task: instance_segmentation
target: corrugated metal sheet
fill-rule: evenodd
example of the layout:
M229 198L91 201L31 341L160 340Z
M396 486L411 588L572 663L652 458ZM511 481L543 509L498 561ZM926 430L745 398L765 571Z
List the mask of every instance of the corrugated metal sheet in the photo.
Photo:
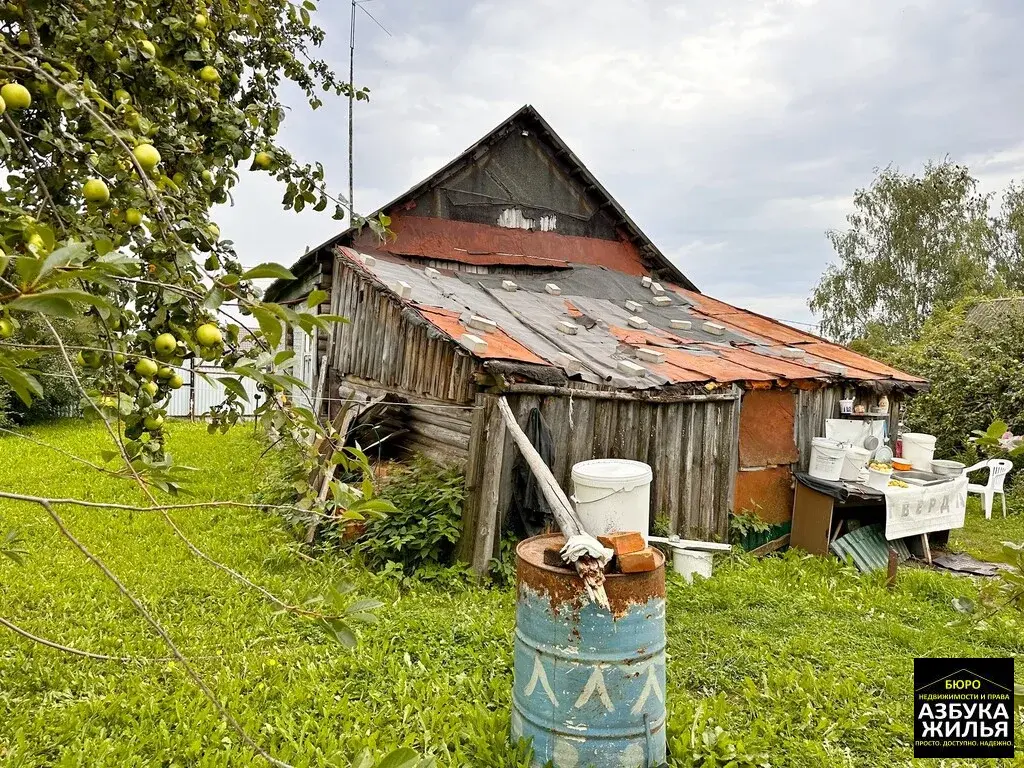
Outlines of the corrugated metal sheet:
M390 287L401 281L412 286L411 296L404 301L437 329L454 340L466 332L465 322L475 313L498 322L499 333L473 335L487 337L488 347L478 358L496 358L566 368L566 354L581 361L583 381L626 389L647 389L668 384L745 382L765 386L794 382L882 382L914 388L924 381L797 330L672 285L676 297L668 307L651 304L654 295L636 276L585 265L562 272L515 276L517 291L502 290L503 274L471 275L447 272L428 274L416 264L394 257L378 257L368 268L359 252L339 247L339 256L353 269L370 277L395 300L400 298ZM636 360L636 347L655 346L666 356L662 364ZM643 366L644 376L627 378L617 368L618 362L625 359ZM625 309L626 299L640 304L647 327L640 330L629 325L636 310ZM555 326L568 319L581 326L575 335L561 334ZM846 367L843 376L816 367L828 361ZM673 319L691 319L691 328L684 330L670 327ZM723 332L704 329L705 317L727 327ZM560 285L561 295L547 294L543 288L549 281ZM782 357L794 347L808 352L802 358Z
M896 550L901 563L905 561L911 556L908 547L902 540L886 541L882 525L875 524L859 528L839 538L830 545L830 550L842 560L851 559L860 572L867 572L887 569L890 547Z
M225 399L225 388L217 382L218 375L223 375L223 371L215 368L197 368L209 377L209 381L189 370L181 371L185 382L181 388L173 391L168 407L168 415L175 417L200 417L208 414L213 406L220 404ZM251 415L255 407L256 383L243 377L242 384L249 398L249 403L242 402L244 414Z

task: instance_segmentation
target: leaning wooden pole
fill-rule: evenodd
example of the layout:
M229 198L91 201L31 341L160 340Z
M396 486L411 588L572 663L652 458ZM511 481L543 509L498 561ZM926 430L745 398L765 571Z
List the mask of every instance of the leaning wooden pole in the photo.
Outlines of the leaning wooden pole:
M537 480L554 518L566 538L586 533L571 503L557 482L550 470L519 425L505 398L500 396L497 404L500 413L506 424L512 438ZM593 557L585 556L574 562L576 570L585 583L588 594L593 602L606 609L610 609L604 586L605 575L599 563Z

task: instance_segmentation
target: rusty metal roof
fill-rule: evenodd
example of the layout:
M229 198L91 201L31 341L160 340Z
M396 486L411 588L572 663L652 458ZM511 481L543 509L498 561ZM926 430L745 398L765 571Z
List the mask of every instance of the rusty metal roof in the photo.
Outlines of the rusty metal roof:
M579 264L527 274L477 274L430 269L390 254L378 254L367 267L365 255L340 246L336 254L352 268L363 271L386 291L404 281L412 290L405 302L432 325L456 343L467 333L481 338L487 346L472 354L482 359L497 359L557 367L584 380L625 389L648 389L677 383L702 384L746 383L751 386L773 386L791 383L869 382L880 388L921 389L927 382L804 332L795 330L776 321L674 285L662 284L667 302L654 303L658 293L643 283L641 277L599 267ZM498 329L485 333L468 326L474 314L495 322ZM642 376L631 375L632 367L618 365L623 360L641 366ZM548 284L557 284L558 294L547 292ZM690 328L673 327L681 322L689 322Z

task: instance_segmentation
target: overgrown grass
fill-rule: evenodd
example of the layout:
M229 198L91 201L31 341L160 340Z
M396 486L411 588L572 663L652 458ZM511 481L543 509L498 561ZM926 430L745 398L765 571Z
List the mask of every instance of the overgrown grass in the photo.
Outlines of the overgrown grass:
M1001 501L996 497L991 520L985 520L981 498L971 495L968 500L967 516L964 528L952 532L950 538L950 546L953 550L966 552L982 560L992 560L1000 553L1002 541L1024 542L1024 499L1020 493L1007 495L1007 517L1003 519Z
M62 508L71 527L139 593L182 646L196 661L228 708L279 758L301 766L343 765L364 746L380 754L402 744L436 755L441 766L526 767L528 758L507 746L515 597L510 589L448 591L372 575L338 558L312 564L294 555L288 535L276 517L253 510L192 509L176 518L203 549L289 599L299 601L342 579L355 583L362 595L385 601L380 624L365 631L358 651L344 651L303 621L275 613L259 596L194 558L158 518L145 514ZM688 588L673 577L669 592L668 730L674 766L726 766L729 754L737 765L807 766L910 766L912 666L915 655L1007 656L1024 650L1024 628L998 619L981 629L965 624L950 601L976 595L971 579L905 568L894 591L833 561L790 554L761 562L738 558L720 565L713 579ZM249 766L257 763L178 669L170 664L121 664L72 658L21 639L0 628L0 762L16 766ZM0 561L0 615L60 642L112 655L161 656L166 652L130 608L59 535L37 507L0 501L0 534L15 526L24 532L30 555L24 567ZM209 437L201 426L176 425L172 437L180 461L203 469L193 485L197 499L248 499L260 477L259 447L247 429ZM0 438L0 488L101 500L142 500L129 484L71 464L65 457L15 439ZM102 432L75 423L35 430L34 436L68 449L96 453Z

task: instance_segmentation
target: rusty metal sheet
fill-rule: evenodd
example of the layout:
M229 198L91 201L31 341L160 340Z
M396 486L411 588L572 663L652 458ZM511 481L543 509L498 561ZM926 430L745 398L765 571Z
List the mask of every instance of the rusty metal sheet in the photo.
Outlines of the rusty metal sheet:
M500 329L490 332L466 328L460 321L460 316L457 312L416 304L416 309L433 325L455 339L467 333L474 335L487 342L487 349L475 355L487 359L503 359L548 366L548 362L541 358Z
M393 214L391 228L396 237L383 244L378 243L375 233L367 232L357 240L356 248L374 247L391 253L473 264L546 267L564 267L568 264L581 264L603 267L639 277L647 272L639 250L633 243L622 240L609 240L565 235L554 232L504 228L469 222L447 220L403 214Z

